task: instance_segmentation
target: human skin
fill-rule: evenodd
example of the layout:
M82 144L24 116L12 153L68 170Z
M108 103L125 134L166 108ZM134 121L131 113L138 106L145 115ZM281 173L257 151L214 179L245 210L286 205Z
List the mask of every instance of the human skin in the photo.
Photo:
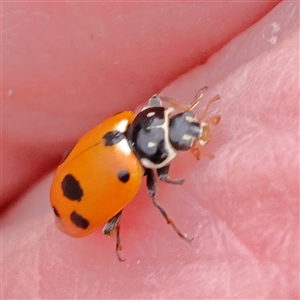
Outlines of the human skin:
M299 193L299 19L298 3L281 2L272 10L276 3L200 3L121 3L116 4L90 3L38 4L3 3L3 57L2 196L2 299L27 299L176 298L299 298ZM144 185L124 211L121 223L122 257L127 259L121 264L114 253L115 239L103 236L100 229L84 239L75 239L62 234L55 226L49 200L49 190L55 165L83 133L117 111L141 107L152 94L158 92L186 103L192 100L195 92L204 85L210 86L195 112L200 115L206 103L217 93L222 98L212 105L208 117L221 114L221 122L212 129L211 142L204 148L215 155L213 159L203 157L198 163L190 153L181 153L172 165L170 176L187 180L181 187L160 183L157 199L181 229L194 239L191 245L180 239L151 204Z

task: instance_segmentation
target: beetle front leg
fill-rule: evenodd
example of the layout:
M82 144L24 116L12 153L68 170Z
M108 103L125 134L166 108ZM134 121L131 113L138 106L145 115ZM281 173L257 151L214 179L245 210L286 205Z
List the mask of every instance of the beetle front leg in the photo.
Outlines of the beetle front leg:
M121 218L122 213L122 209L121 211L108 221L106 225L105 225L103 229L103 233L110 236L116 233L116 254L118 258L121 262L125 261L125 259L122 259L119 253L122 249L120 238L120 227L119 223Z

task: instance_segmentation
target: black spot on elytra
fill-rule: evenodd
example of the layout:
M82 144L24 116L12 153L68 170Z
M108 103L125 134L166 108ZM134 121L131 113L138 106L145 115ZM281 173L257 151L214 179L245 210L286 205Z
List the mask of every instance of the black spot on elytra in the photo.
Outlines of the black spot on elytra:
M69 199L70 200L76 201L80 201L83 195L83 191L79 183L72 174L67 174L64 178L61 184L63 195Z
M89 221L74 211L73 211L70 216L70 220L78 227L83 229L87 229L89 225Z
M60 218L60 216L56 208L55 207L51 207L53 208L53 211L56 217Z
M118 173L117 175L119 180L124 183L128 182L130 178L130 174L127 170L123 170L119 172Z
M114 131L110 131L106 133L103 137L103 138L105 141L105 146L112 146L120 142L121 140L125 138L125 135L121 132L116 130Z

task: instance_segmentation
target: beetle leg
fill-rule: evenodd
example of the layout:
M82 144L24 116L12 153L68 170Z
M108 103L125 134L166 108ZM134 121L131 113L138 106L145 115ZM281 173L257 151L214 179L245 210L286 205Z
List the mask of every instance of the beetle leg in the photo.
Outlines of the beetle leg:
M204 111L200 117L198 117L199 121L202 121L205 117L207 114L209 108L212 103L220 99L220 97L221 96L217 95L215 96L209 101L204 110ZM217 124L220 119L220 117L217 122L214 124Z
M162 95L158 97L163 101L168 103L173 107L178 109L182 111L189 111L191 110L197 105L199 101L194 100L191 104L184 104L177 102L177 99L171 98L166 96L162 96Z
M125 261L125 259L122 259L119 253L122 249L120 238L120 227L119 223L121 218L122 213L122 209L121 211L108 221L106 225L105 225L103 229L103 233L110 236L116 233L116 254L118 258L121 262Z
M182 184L184 183L184 179L170 180L169 177L169 171L170 165L168 165L159 169L157 169L157 173L159 178L161 181L173 184Z
M191 146L190 150L191 152L197 160L200 160L201 156L205 156L211 159L215 156L211 154L203 149L203 148L199 143L199 141L195 141L195 143Z
M170 224L179 236L186 241L190 243L193 239L188 238L186 234L181 232L174 222L168 215L162 207L156 202L155 197L157 190L157 184L155 174L153 170L151 169L147 169L146 171L147 179L147 183L148 193L154 205L164 217L168 224Z
M202 97L205 92L207 91L208 87L206 86L202 88L196 93L196 94L193 100L190 104L186 105L187 104L178 103L176 99L164 96L159 96L159 97L161 100L166 102L173 106L174 108L178 108L183 111L190 111L194 109L199 103L199 101Z

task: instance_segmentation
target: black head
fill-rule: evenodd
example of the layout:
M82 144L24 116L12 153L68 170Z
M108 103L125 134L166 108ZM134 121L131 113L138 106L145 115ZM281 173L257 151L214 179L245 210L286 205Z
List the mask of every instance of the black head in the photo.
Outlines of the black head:
M185 112L174 115L170 118L169 131L169 138L172 145L176 150L181 151L189 150L192 146L194 142L200 138L202 130L200 122L197 119L194 113L190 111Z

